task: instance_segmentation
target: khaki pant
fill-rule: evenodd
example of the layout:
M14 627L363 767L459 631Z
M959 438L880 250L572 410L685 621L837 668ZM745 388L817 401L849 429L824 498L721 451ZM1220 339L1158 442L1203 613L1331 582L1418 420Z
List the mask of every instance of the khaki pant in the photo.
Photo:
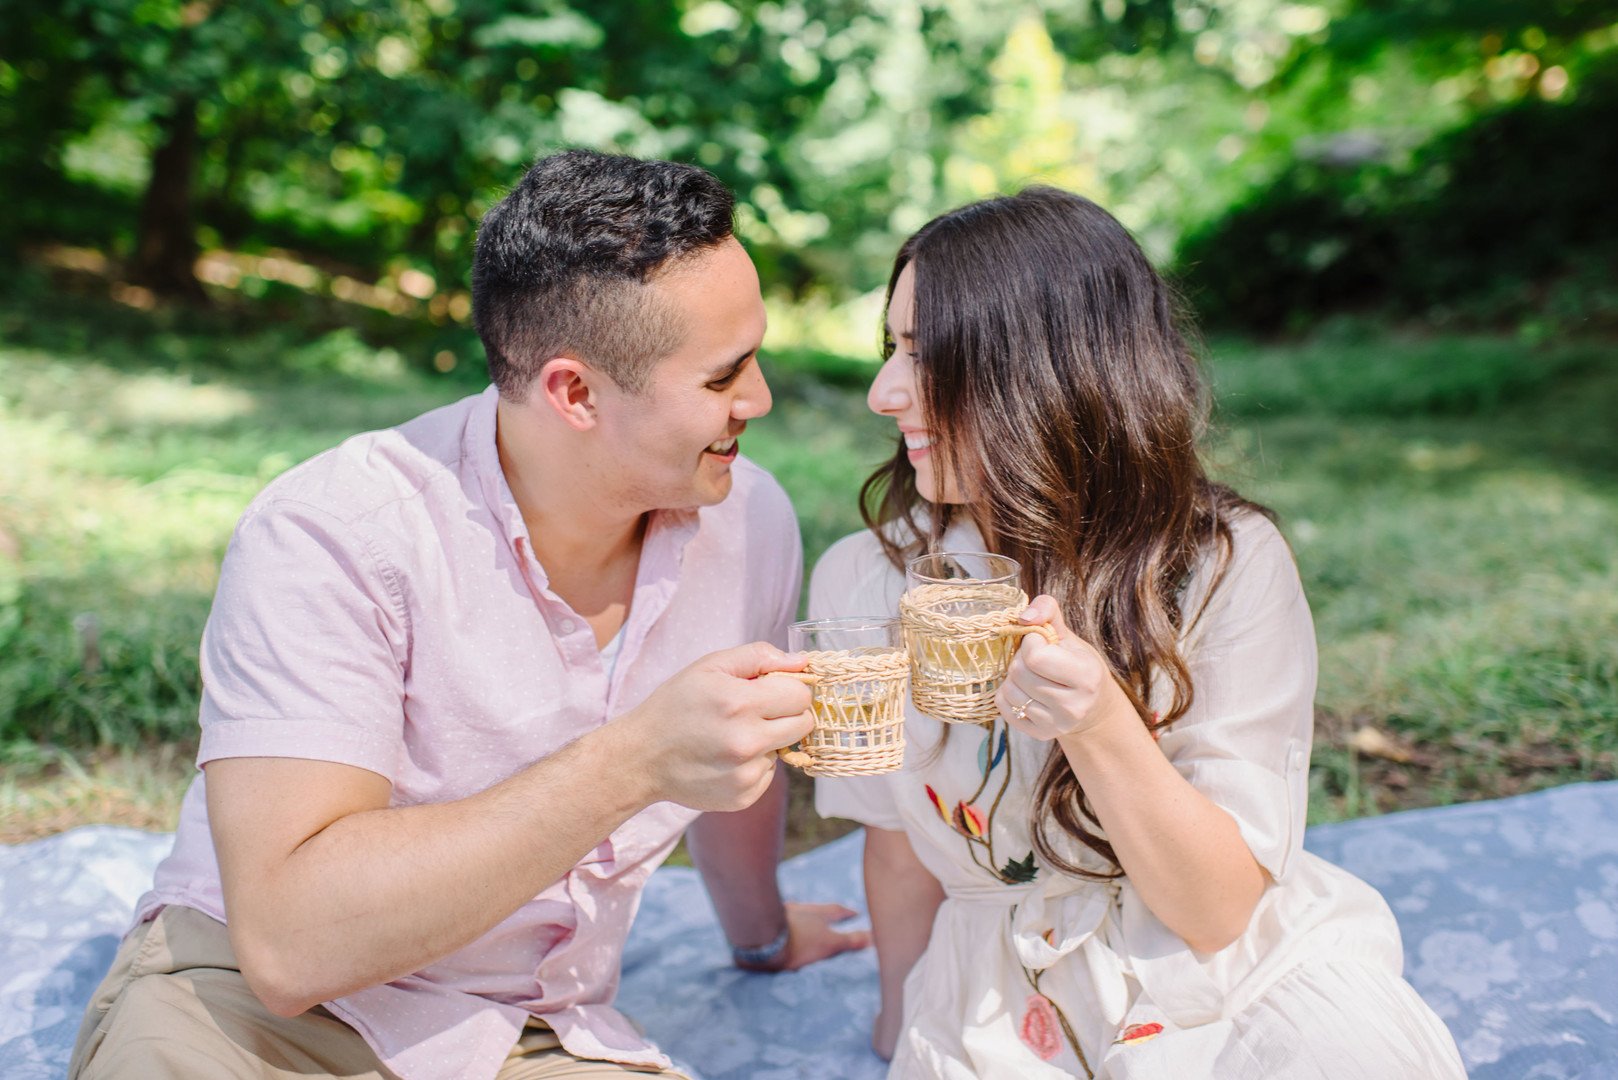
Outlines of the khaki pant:
M347 1080L398 1080L358 1033L320 1005L294 1018L281 1018L265 1009L240 975L224 924L188 907L168 906L156 918L133 929L121 945L108 974L93 995L75 1045L67 1080L258 1080L264 1078L338 1077ZM656 1072L608 1062L578 1059L561 1049L557 1036L537 1019L528 1025L498 1075L500 1080L604 1080ZM656 1075L684 1080L681 1073L663 1072Z

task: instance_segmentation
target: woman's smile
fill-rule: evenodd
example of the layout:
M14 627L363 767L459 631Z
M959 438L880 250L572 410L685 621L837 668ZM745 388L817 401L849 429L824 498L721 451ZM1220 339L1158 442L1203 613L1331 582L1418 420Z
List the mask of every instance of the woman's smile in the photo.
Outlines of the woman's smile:
M900 431L903 437L909 461L913 464L930 455L932 440L930 434L924 430L908 429L901 427Z

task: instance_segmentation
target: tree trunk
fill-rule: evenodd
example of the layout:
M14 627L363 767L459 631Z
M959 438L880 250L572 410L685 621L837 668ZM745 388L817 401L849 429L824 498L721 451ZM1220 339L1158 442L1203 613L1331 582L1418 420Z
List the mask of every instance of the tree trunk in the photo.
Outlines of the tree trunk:
M151 178L140 207L136 250L132 270L132 279L162 296L205 302L207 298L193 271L198 251L192 217L192 192L199 139L194 101L181 99L163 125L163 142L153 156Z

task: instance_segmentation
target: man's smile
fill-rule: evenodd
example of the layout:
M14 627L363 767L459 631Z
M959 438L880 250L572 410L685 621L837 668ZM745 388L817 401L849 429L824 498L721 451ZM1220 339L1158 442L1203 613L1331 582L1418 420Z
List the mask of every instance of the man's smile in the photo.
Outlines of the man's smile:
M739 441L737 436L728 436L714 442L706 448L703 453L727 462L732 460L736 457L739 447Z

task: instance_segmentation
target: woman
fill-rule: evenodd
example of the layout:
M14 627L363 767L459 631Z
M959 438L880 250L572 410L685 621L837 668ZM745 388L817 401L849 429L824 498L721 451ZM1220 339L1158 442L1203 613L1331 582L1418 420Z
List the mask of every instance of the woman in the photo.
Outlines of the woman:
M1316 660L1312 623L1290 552L1264 510L1208 478L1196 453L1207 397L1168 289L1122 226L1087 199L1039 187L938 217L901 247L888 288L886 361L869 394L870 408L897 421L903 444L862 492L869 530L834 544L815 569L810 610L815 618L896 610L906 557L928 550L991 550L1019 560L1032 602L1022 621L1049 625L1057 643L1027 635L995 700L1001 717L988 728L952 728L910 711L906 770L883 777L818 781L819 811L867 825L865 872L883 994L872 1042L898 1077L1055 1077L1376 1080L1465 1076L1449 1032L1402 978L1399 934L1388 907L1370 886L1302 850Z

